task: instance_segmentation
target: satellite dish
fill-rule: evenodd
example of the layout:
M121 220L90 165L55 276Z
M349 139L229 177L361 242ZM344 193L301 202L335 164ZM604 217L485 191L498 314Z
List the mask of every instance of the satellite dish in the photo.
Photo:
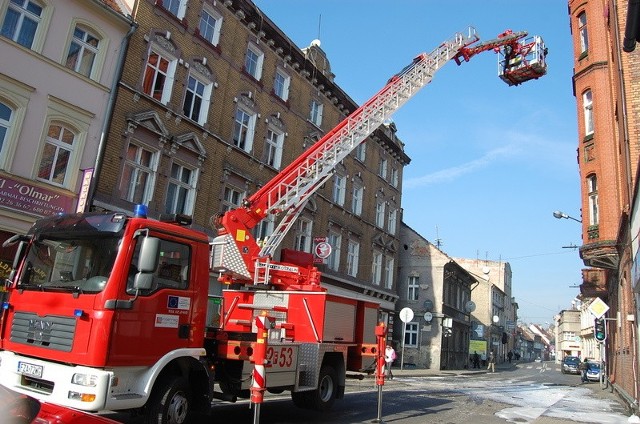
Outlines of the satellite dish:
M475 303L473 301L469 300L465 305L465 310L469 313L471 313L475 311L476 307Z
M485 274L489 274L490 272L490 268L485 266L485 267L482 268L482 272Z
M493 323L498 324L500 320L500 318L496 315L494 315L492 321L493 319Z
M320 47L321 43L319 39L315 39L311 41L311 46Z

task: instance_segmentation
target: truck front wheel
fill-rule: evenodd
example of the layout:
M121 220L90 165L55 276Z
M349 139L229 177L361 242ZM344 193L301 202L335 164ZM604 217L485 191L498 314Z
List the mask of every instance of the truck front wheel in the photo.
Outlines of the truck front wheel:
M154 388L146 410L146 424L183 424L188 422L193 404L193 398L190 386L185 378L181 377L173 377L175 378L159 382L158 386Z
M323 412L330 410L336 398L338 386L337 372L333 366L324 364L321 368L318 380L318 386L315 390L303 392L292 392L292 399L296 406L306 409L310 409Z

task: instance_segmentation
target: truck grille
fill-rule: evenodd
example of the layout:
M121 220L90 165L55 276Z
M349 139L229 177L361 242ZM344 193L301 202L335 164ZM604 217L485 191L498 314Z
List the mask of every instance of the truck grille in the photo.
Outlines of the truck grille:
M76 325L76 319L71 317L49 316L41 317L34 313L18 312L14 316L11 329L11 335L10 340L17 343L38 346L55 350L70 352L72 347Z
M52 394L54 389L55 383L51 381L25 376L23 375L21 379L21 386L30 388L35 391L48 394Z

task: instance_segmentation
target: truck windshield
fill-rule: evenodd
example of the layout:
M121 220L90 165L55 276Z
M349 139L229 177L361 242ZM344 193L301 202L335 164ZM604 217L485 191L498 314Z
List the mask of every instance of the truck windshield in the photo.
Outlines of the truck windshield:
M110 274L118 249L120 239L112 235L108 236L96 233L93 237L77 237L77 234L68 233L76 238L63 238L58 235L54 238L39 237L34 240L29 249L25 259L23 271L17 287L21 289L44 290L53 290L86 293L97 293L103 289Z

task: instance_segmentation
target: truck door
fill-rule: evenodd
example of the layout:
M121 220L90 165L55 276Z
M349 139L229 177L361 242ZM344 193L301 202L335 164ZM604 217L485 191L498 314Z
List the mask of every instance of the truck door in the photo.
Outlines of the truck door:
M141 290L129 309L117 308L114 324L113 340L109 363L113 365L151 364L170 351L181 348L193 346L192 318L194 302L194 285L191 279L191 268L192 246L184 240L174 239L162 234L151 235L160 239L158 265L152 276L151 289ZM137 270L136 266L140 252L140 242L138 238L132 252L129 272L122 291L122 299L130 300L136 296L133 284Z

